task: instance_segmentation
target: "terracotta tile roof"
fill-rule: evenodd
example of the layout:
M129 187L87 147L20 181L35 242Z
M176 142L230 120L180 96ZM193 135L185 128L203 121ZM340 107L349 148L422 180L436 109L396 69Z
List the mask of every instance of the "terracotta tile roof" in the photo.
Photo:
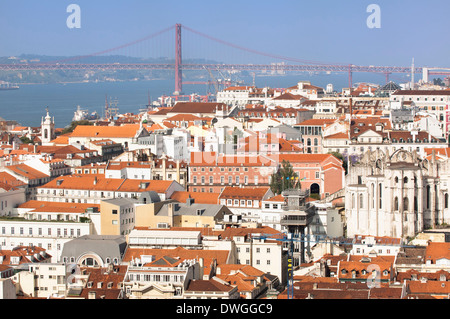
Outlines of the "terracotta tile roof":
M301 95L296 95L287 92L287 93L282 94L279 96L275 98L272 99L275 100L295 100L299 101L307 98Z
M79 296L73 296L76 297L85 298L85 299L89 298L89 292L95 292L96 299L118 299L120 295L122 290L120 286L123 281L125 277L128 266L122 265L119 266L113 265L114 270L110 270L106 267L102 268L98 267L81 267L80 271L88 276L87 282L89 282L92 284L92 288L88 288L86 284ZM101 288L97 285L100 283L101 284Z
M348 261L340 261L337 275L339 280L346 279L366 280L372 276L372 269L369 268L369 266L373 267L374 265L379 267L380 275L380 280L390 280L392 277L392 262L376 262L372 261L370 262ZM385 275L384 273L385 269L388 273ZM341 272L345 269L345 273Z
M0 265L7 265L16 266L12 262L11 257L19 257L19 265L34 262L32 263L46 262L51 259L52 256L47 253L45 249L37 246L18 246L10 250L0 250L0 255L4 256L3 261ZM35 254L38 254L37 259Z
M399 287L376 287L371 289L370 292L369 298L372 299L401 299L402 297L402 288L401 286Z
M194 115L192 114L178 114L176 115L175 115L165 119L165 121L169 122L184 121L192 121L202 120L202 118Z
M0 182L4 184L9 185L14 187L19 186L25 186L26 184L21 181L17 180L17 178L6 172L0 172Z
M107 165L106 164L106 169L111 170L121 170L128 167L135 168L151 168L151 162L135 161L109 161Z
M450 148L446 147L448 148L424 148L424 152L428 155L431 155L434 149L436 155L446 155L444 156L449 157L450 155Z
M219 196L218 199L243 199L262 200L265 195L270 191L270 187L248 187L242 188L240 187L226 186Z
M252 234L261 234L278 235L282 236L282 233L270 227L266 226L261 226L263 227L255 228L246 228L242 227L232 228L227 228L222 234L222 238L224 239L228 238L232 239L236 236L252 237Z
M440 259L446 259L450 260L450 243L444 242L429 242L429 243L426 249L425 258L425 262L430 261L434 264Z
M187 292L191 292L195 291L200 292L204 291L207 292L217 291L218 292L228 292L234 289L234 287L230 285L226 285L219 282L213 279L209 279L211 280L191 280L188 285L188 287L184 290Z
M36 179L47 178L50 176L41 172L29 166L24 164L19 164L17 165L8 166L7 169L13 172L18 175L22 176L28 179Z
M417 281L409 281L407 288L408 294L420 294L439 295L443 295L448 296L450 293L450 283L445 281L429 281L425 282Z
M265 202L269 201L270 202L284 202L285 200L285 198L281 195L277 195L275 196L274 196L270 198L264 200Z
M327 135L329 136L324 136L324 139L348 139L349 137L348 133L335 133L337 134Z
M336 122L338 120L334 119L309 119L294 125L295 126L320 126L322 127L330 125Z
M165 193L169 187L174 181L172 180L149 180L145 181L139 180L125 179L124 181L116 191L123 192L139 192L154 191L158 193ZM144 188L140 187L141 183L145 183L146 187Z
M207 102L209 103L197 102L179 102L175 104L175 105L168 113L168 114L173 113L197 113L206 114L215 113L216 108L222 109L223 108L227 108L227 105L225 103Z
M254 267L249 265L237 264L223 264L219 266L217 271L222 275L228 275L232 273L238 272L238 271L248 276L262 276L266 273Z
M419 281L423 279L430 280L438 281L442 281L441 276L445 278L445 282L450 280L450 274L449 272L444 270L440 270L436 272L431 273L429 272L421 272L415 269L410 269L402 272L398 272L396 276L396 280L400 282L404 282L406 280L417 280Z
M78 125L70 136L75 138L78 137L101 138L133 138L139 130L140 126L139 124L126 124L128 125L116 126L94 126Z
M359 235L355 235L354 238L354 243L359 244L357 243L361 243L367 238L372 238L375 240L376 244L387 245L400 245L401 243L401 238L392 237L386 236L377 236Z
M137 192L154 191L158 193L162 193L166 191L169 186L173 183L173 181L159 180L142 180L120 179L105 178L98 175L88 174L83 174L79 175L69 175L56 178L39 188L69 189L92 190L128 192ZM145 187L141 187L141 183L145 184Z
M123 262L128 262L136 258L141 258L140 255L148 255L155 256L155 260L156 259L166 256L183 258L184 259L195 259L204 258L204 265L205 269L209 269L209 268L215 259L217 261L217 265L226 264L228 260L230 252L226 250L189 250L182 247L178 247L173 249L156 249L134 248L128 248L125 253L123 260Z
M57 144L67 144L65 145L69 144L69 136L71 135L61 135L50 141L50 143Z
M18 208L27 208L32 209L36 212L69 212L80 213L85 212L89 208L94 207L99 209L101 205L97 204L74 203L58 202L42 201L34 200L31 200L19 205Z
M349 255L347 261L356 262L360 262L364 263L364 260L375 263L383 262L382 263L386 262L389 263L394 264L396 257L397 256L384 256L386 255L378 256L374 256L370 257L367 255Z
M158 107L158 111L154 112L156 111L148 112L150 115L165 115L173 108L171 107Z
M170 198L175 200L181 203L186 203L187 199L190 198L194 199L194 203L207 204L218 204L218 201L220 193L214 193L198 192L180 191L176 191L174 192L173 192Z

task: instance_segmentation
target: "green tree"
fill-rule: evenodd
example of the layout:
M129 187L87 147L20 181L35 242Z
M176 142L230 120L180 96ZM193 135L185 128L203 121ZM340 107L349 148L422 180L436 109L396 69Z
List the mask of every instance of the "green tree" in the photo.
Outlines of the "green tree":
M21 143L28 144L32 143L32 140L26 136L22 136L21 138L20 136L20 140L23 142Z
M330 152L328 153L343 161L343 163L342 165L344 169L346 174L347 174L348 163L347 158L343 157L345 156L338 152Z
M70 125L66 127L62 130L61 134L65 134L73 132L73 130L77 127L75 126L82 125L93 125L93 123L87 120L82 120L80 121L72 121Z
M283 160L280 167L277 171L273 173L271 177L270 188L274 194L280 194L283 190L295 188L300 188L300 182L298 179L298 174L294 172L292 165L287 161Z

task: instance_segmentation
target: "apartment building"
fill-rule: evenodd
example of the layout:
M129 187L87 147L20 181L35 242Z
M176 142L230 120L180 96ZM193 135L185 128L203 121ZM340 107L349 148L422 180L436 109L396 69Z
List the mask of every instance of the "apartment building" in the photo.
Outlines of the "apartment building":
M108 178L96 175L71 175L57 178L37 189L37 200L44 201L70 202L75 203L88 203L99 204L101 200L117 198L137 198L142 192L154 191L159 195L162 200L169 198L174 191L181 191L185 188L175 181L166 180L144 180L121 178Z
M250 265L260 270L265 273L277 276L281 282L285 282L287 267L287 255L284 249L283 243L269 238L265 239L260 238L261 235L269 236L273 236L281 235L281 233L269 227L259 227L255 228L226 228L221 235L221 239L229 239L234 241L236 249L236 264Z
M220 192L227 186L239 186L248 187L269 186L269 180L270 176L275 170L272 161L260 155L227 155L208 152L192 152L189 167L189 177L188 190L196 192L205 192L216 193Z
M64 298L66 295L69 281L71 274L70 269L63 263L41 263L37 264L29 264L26 269L17 273L12 277L18 286L19 294L36 298L51 298L49 297Z
M402 104L406 102L412 102L416 108L420 111L432 114L441 122L441 125L445 132L448 132L449 122L448 106L450 99L450 90L398 90L390 95L389 101L391 105L397 103Z
M242 188L240 187L226 186L219 196L218 198L220 205L226 205L234 215L238 215L242 217L242 222L256 222L260 220L261 209L263 201L274 195L269 187L250 187Z
M80 236L94 234L97 232L99 215L97 205L47 202L30 201L18 206L14 219L2 219L0 230L0 246L5 247L12 248L16 246L34 246L44 248L51 256L51 262L59 262L64 244L72 239Z

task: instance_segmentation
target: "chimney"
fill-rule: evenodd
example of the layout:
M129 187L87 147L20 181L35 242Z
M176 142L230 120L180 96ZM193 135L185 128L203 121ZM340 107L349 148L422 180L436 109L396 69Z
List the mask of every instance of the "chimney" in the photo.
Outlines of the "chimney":
M204 274L204 260L203 258L199 258L200 274L200 278L203 278Z
M169 222L173 223L172 222L174 211L174 203L169 203L168 206L168 217L172 220Z
M194 199L190 197L190 194L186 201L186 203L189 207L190 206L196 201Z

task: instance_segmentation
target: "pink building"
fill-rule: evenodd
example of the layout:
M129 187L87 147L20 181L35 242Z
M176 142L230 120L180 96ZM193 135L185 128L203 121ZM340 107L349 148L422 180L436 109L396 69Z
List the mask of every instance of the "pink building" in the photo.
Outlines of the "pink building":
M196 152L191 154L191 162L189 168L189 191L200 192L208 192L215 193L220 192L227 186L252 187L258 186L261 187L270 185L270 180L272 173L276 171L283 160L288 161L292 165L294 170L299 176L300 184L302 189L309 189L311 193L320 194L321 197L331 194L343 188L345 173L342 165L342 161L330 154L278 154L256 155L225 155L208 152Z

